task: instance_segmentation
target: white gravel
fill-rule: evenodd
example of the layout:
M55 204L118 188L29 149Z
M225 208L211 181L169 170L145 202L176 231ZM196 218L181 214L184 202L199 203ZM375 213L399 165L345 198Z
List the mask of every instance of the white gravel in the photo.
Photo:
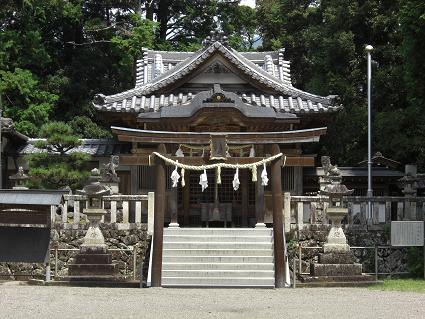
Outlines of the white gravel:
M0 318L158 318L286 318L336 318L340 319L351 318L386 318L425 318L425 294L379 291L373 291L363 288L330 288L265 290L259 289L178 289L160 288L138 289L24 286L13 283L0 283Z

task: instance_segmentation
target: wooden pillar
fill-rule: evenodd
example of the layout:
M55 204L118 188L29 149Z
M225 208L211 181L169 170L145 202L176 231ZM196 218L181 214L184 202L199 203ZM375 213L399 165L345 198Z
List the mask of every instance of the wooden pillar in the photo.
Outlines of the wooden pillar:
M261 178L261 174L263 170L263 166L259 166L257 169L257 181L255 184L255 207L256 219L256 223L255 228L261 227L265 227L264 220L265 207L264 194L264 187L262 184Z
M163 238L164 218L166 199L166 169L165 162L161 159L155 156L156 172L156 185L154 210L154 228L153 243L152 266L152 282L151 280L152 287L161 287L162 267ZM166 149L164 144L161 144L158 149L158 152L162 154L166 154Z
M130 193L132 194L136 194L138 193L139 181L139 176L137 166L131 166L130 169L131 178L130 179Z
M275 276L275 288L284 288L284 271L285 267L283 235L283 225L282 210L283 208L282 191L281 175L282 159L280 158L271 162L271 181L273 208L273 219L274 241ZM271 152L273 156L281 152L278 144L273 144Z
M183 195L183 201L184 219L184 225L188 226L189 222L190 200L190 184L189 171L187 171L185 177L185 185L186 186L182 187Z
M240 170L241 176L241 199L242 205L241 220L243 228L248 226L248 212L249 208L248 195L248 172L245 168L244 170Z
M170 196L170 205L169 205L171 221L170 222L169 227L179 227L178 220L178 189L179 188L175 187L171 189Z

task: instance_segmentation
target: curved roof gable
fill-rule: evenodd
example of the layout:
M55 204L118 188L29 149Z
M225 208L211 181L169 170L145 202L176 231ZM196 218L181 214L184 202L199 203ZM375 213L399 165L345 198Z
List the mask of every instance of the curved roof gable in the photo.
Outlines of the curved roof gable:
M125 112L127 104L131 104L131 109L137 109L133 105L141 97L151 98L162 94L166 89L175 85L177 81L182 81L185 77L189 77L195 72L209 59L215 55L218 54L239 71L254 82L273 91L273 96L288 96L293 99L299 100L300 106L304 100L308 104L317 105L333 111L339 107L333 105L334 97L332 96L324 97L312 94L295 88L287 79L283 80L267 71L250 60L246 54L242 54L218 41L211 42L198 51L191 54L185 53L185 59L161 73L156 75L156 77L144 84L140 84L133 89L113 95L107 96L100 94L96 96L93 104L100 110L117 111L116 105L121 105L120 110ZM152 108L157 111L156 103ZM144 105L140 105L140 109L144 109Z

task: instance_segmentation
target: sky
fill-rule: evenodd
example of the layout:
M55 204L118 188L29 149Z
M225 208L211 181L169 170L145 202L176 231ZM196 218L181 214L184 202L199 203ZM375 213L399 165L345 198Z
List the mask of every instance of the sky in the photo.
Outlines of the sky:
M255 4L256 0L241 0L240 3L240 5L243 5L248 6L252 8L255 8Z

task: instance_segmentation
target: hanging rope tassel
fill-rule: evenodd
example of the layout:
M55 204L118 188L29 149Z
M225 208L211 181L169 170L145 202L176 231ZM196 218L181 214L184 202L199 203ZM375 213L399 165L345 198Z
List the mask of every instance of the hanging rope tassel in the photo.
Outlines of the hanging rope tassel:
M254 165L251 167L252 175L252 182L257 182L257 167L258 166Z
M218 166L216 171L217 177L217 182L215 183L220 184L221 184L221 168L222 167Z
M250 150L249 157L255 157L255 152L254 145L252 145Z
M173 188L177 187L179 179L180 179L180 176L178 172L178 168L176 164L174 171L173 169L173 171L171 175L172 185ZM177 161L176 161L177 163L179 162Z
M183 167L181 170L181 179L182 177L181 182L181 186L184 187L185 187L185 170Z
M200 184L202 188L202 193L208 186L208 181L206 171L204 168L203 174L200 175L200 179L199 184Z
M261 174L262 184L263 186L267 186L268 184L269 178L268 180L267 174L266 165L264 162L263 166L263 170Z
M240 183L239 178L239 166L238 168L237 166L236 171L234 175L234 178L232 183L233 187L233 188L236 192L239 188Z

